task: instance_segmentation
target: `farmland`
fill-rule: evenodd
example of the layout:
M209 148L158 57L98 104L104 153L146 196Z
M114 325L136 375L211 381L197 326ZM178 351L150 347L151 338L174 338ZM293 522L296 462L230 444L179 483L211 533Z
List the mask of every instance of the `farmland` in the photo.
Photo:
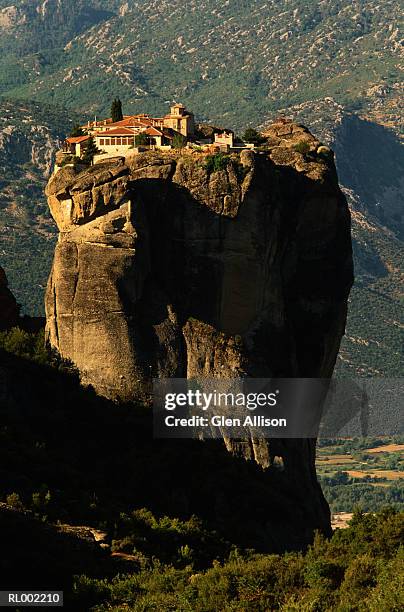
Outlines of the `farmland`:
M332 512L352 512L355 507L361 507L365 512L388 505L402 509L404 505L404 445L401 439L385 438L377 439L320 440L317 452L316 464L318 477Z

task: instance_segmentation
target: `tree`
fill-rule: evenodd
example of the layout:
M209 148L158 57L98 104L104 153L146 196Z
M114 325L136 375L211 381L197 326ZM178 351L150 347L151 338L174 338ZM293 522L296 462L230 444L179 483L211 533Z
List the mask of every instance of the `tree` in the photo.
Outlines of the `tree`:
M209 174L217 171L224 170L230 161L230 158L226 154L218 153L214 155L206 155L205 167Z
M172 145L175 149L181 149L185 147L187 142L187 140L185 136L180 133L176 133L173 138Z
M114 123L122 120L123 119L122 104L121 100L119 98L115 98L111 106L111 116L112 120Z
M149 144L149 138L143 131L135 136L135 145L138 146L145 146Z
M73 127L73 128L70 134L70 137L77 137L85 135L85 133L81 127L77 124Z
M257 144L257 145L261 143L265 140L260 133L256 130L252 128L247 128L243 134L243 138L244 142L248 143Z
M88 139L87 144L87 146L85 150L84 154L82 157L82 161L87 164L92 164L94 156L98 154L100 152L96 145L94 138L92 136Z

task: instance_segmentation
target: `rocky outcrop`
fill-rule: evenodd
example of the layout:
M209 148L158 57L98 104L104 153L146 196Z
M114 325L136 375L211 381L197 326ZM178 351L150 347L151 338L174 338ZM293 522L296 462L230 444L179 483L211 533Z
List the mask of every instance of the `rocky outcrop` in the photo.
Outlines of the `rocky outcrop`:
M303 126L277 125L268 136L269 149L264 153L243 152L213 159L196 152L150 152L97 164L82 173L65 167L52 178L47 187L49 205L60 232L46 295L47 335L52 345L79 368L83 382L92 385L98 393L114 399L129 400L147 395L152 377L330 377L345 327L348 295L352 281L352 266L349 210L338 185L332 152L322 146ZM283 463L282 490L284 510L299 506L299 519L290 517L282 538L294 547L309 542L314 528L330 530L329 511L315 477L315 440L277 440L268 442L226 442L228 449L265 467Z
M8 281L4 269L0 266L0 331L7 329L16 325L19 319L19 307L14 296L8 287Z
M344 196L339 189L331 152L318 152L320 144L304 127L288 125L274 127L269 153L257 154L247 151L229 157L221 169L213 171L202 154L148 153L102 163L77 174L73 168L64 168L52 178L47 187L49 205L60 232L46 298L48 336L52 345L79 367L84 381L108 397L126 400L143 394L152 376L286 376L330 377L345 324L347 297L352 280L349 214Z

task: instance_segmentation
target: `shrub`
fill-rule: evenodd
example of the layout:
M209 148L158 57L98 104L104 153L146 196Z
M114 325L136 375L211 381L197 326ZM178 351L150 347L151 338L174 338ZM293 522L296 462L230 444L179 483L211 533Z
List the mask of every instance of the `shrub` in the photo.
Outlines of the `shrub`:
M308 142L304 140L302 140L297 143L293 145L293 150L304 155L306 155L310 150L310 146Z
M24 507L19 494L17 493L10 493L6 498L6 502L7 504L15 509L22 510Z
M306 567L304 573L305 580L310 587L316 587L332 589L337 588L341 581L344 573L341 565L335 562L320 558L315 558L311 560L308 556L309 561L306 563Z
M404 595L403 576L404 550L402 547L390 562L381 565L378 573L376 586L371 590L369 596L365 601L366 609L372 612L378 612L382 610L388 610L393 612L398 611L403 609Z
M32 509L37 515L43 516L48 511L52 498L51 494L49 490L43 490L37 491L32 493Z
M45 346L44 333L43 331L39 332L36 334L27 332L17 327L13 327L11 330L0 333L0 348L2 348L8 352L23 358L32 360L43 364L47 363L49 357L48 352Z
M84 154L82 158L83 163L88 164L92 164L94 156L100 153L100 151L96 145L95 140L92 136L91 136L88 141Z
M70 164L76 165L77 164L81 162L80 158L74 155L66 155L63 159L60 165L63 167L64 166Z
M179 133L178 133L173 136L172 146L176 149L181 149L185 147L187 143L187 141L186 137Z
M83 136L85 133L81 127L79 126L81 125L76 124L73 128L70 134L70 137L76 137Z
M247 128L244 133L243 136L243 140L244 142L258 145L264 142L265 138L256 130L252 128Z
M208 155L206 158L205 167L209 174L222 170L226 168L230 160L228 156L222 153L218 153L214 155Z
M143 132L141 133L140 133L135 136L135 145L138 146L145 146L149 144L149 139L147 135Z
M18 327L11 328L11 330L0 332L0 349L17 356L37 363L41 365L47 365L70 374L77 378L78 376L78 371L71 361L62 358L57 351L51 348L45 341L45 335L43 329L35 333L30 333Z

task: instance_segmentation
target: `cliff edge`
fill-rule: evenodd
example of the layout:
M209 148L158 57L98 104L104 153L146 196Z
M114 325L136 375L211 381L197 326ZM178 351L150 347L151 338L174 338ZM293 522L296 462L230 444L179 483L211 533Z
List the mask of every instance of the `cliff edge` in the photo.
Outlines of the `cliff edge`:
M47 335L52 345L79 368L83 382L92 385L99 394L118 400L142 399L149 393L151 377L331 377L345 325L348 295L353 279L349 211L345 197L339 188L332 153L300 125L272 125L267 151L211 156L190 152L149 152L94 165L83 172L68 166L53 176L46 189L49 205L60 232L46 295ZM263 489L285 510L281 529L278 516L276 528L285 547L302 547L311 541L314 528L330 532L330 514L315 475L315 440L225 441L229 450L263 466ZM271 482L279 460L283 467L281 489L276 493Z
M238 154L210 157L192 152L148 152L95 165L81 172L67 166L51 179L46 190L50 209L60 231L46 297L47 333L52 346L78 366L84 380L106 397L129 400L147 390L151 377L242 377L330 377L345 327L348 294L352 281L350 218L346 200L339 188L332 156L304 127L289 125L273 126L269 151L261 154L245 150Z

